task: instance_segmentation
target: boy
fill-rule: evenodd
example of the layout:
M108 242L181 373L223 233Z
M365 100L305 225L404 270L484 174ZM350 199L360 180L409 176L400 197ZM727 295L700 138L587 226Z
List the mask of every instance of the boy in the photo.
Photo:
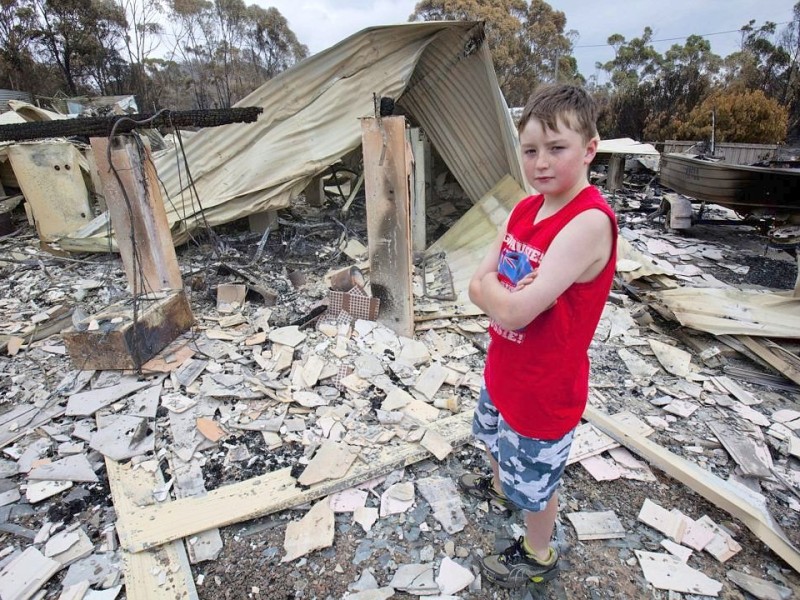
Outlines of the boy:
M491 478L465 474L459 482L467 493L506 506L513 505L524 510L525 534L502 553L481 559L481 568L486 578L504 587L517 587L550 579L557 574L558 553L550 544L558 507L557 490L570 449L574 429L579 422L588 397L588 350L614 277L617 229L614 214L597 189L588 183L588 167L597 152L596 107L591 97L581 88L565 85L547 85L534 91L518 124L524 174L539 194L523 199L514 209L469 283L470 299L491 318L490 343L486 359L483 387L473 420L473 433L486 445L493 471Z

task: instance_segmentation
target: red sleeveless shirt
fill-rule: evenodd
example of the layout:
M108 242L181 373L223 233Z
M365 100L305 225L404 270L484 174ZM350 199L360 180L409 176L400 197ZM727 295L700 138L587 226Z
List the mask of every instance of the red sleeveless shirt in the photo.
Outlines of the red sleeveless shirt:
M581 212L591 209L601 209L608 217L613 230L611 256L601 273L592 281L572 284L558 299L556 303L520 330L508 331L492 320L490 328L491 340L487 355L484 376L486 388L492 401L508 424L518 433L524 436L547 440L559 439L579 423L588 397L589 364L588 349L603 310L615 274L617 228L615 215L596 187L588 186L558 212L534 224L534 220L544 201L542 194L525 198L512 211L499 259L498 278L510 287L539 265L551 242L569 221Z

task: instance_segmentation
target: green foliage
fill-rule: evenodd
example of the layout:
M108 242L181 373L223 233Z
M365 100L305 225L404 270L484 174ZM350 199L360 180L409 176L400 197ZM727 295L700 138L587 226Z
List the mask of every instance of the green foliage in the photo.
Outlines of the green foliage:
M648 26L641 36L628 41L618 33L609 37L608 42L615 50L615 59L598 66L608 73L610 81L603 95L596 90L597 97L602 97L599 127L603 135L652 140L676 138L709 139L711 130L710 115L712 105L719 105L717 138L729 141L775 141L800 134L800 66L800 1L794 5L792 23L782 33L770 21L758 27L753 20L742 27L742 49L723 59L712 52L710 43L700 36L690 35L683 44L675 44L662 55L652 45L652 31Z
M568 34L564 32L566 18L563 12L555 10L544 0L533 0L529 3L523 0L424 0L417 3L414 13L409 17L409 21L463 20L484 21L486 25L486 42L490 50L500 86L510 107L524 105L533 88L539 83L553 80L557 76L560 81L572 81L581 80L577 70L577 64L572 56L572 42Z
M689 113L685 121L677 121L676 134L681 139L711 139L712 111L715 116L715 139L720 142L779 143L785 139L788 122L788 110L773 99L767 98L762 90L738 92L718 92L709 96Z
M0 0L0 86L41 94L135 93L141 108L151 110L165 105L176 109L224 107L240 101L256 87L308 56L308 48L300 43L279 10L241 0ZM654 140L680 137L707 138L710 134L710 110L717 109L718 139L749 141L800 139L800 1L795 1L788 26L752 20L743 25L741 48L723 59L712 52L708 40L693 34L661 54L654 48L653 29L645 26L641 35L628 40L617 32L607 38L615 58L597 66L609 76L606 84L589 83L600 107L598 126L602 136ZM566 30L566 15L544 0L420 0L409 21L470 20L486 22L486 49L491 53L499 83L510 106L523 105L536 85L554 80L585 83L572 52L578 33Z
M241 0L170 0L169 10L174 20L175 34L178 41L174 49L174 57L180 57L180 65L183 75L179 80L188 81L189 101L192 107L207 108L233 105L261 84L309 55L308 48L299 42L281 13L275 8L265 9L257 5L247 5Z
M308 48L299 42L278 9L245 4L244 0L0 0L0 86L27 91L40 95L124 94L135 93L142 110L152 110L168 103L171 108L180 109L231 106L262 83L308 55ZM154 51L168 39L174 45L165 58L152 59Z
M0 0L0 85L11 89L22 90L28 89L33 80L25 75L31 75L32 68L35 64L33 49L34 40L33 31L36 25L36 15L34 7L30 0Z
M123 11L109 0L33 0L35 10L39 17L37 25L32 31L32 36L39 48L60 69L66 85L66 91L72 96L96 87L103 94L118 93L118 84L126 65L122 61L117 50L127 24Z

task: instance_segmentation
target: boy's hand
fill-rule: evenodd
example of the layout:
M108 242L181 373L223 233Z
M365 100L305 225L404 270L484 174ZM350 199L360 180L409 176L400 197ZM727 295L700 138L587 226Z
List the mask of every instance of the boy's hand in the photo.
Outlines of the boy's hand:
M512 292L518 292L523 289L534 281L538 275L538 269L536 269L518 281ZM548 309L552 308L557 303L557 299L550 304L547 308Z
M538 275L538 270L536 269L518 281L514 289L514 293L519 291L528 285L529 285L535 280Z

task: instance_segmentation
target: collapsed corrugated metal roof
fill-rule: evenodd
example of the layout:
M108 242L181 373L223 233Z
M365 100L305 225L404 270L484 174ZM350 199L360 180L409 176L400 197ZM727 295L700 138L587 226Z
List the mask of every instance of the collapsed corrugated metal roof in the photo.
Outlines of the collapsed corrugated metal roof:
M207 222L211 227L267 210L283 208L308 185L312 178L361 144L360 118L373 115L373 93L392 97L423 128L466 193L475 203L508 173L522 183L514 128L494 73L481 22L428 22L369 28L312 57L261 86L237 105L262 107L265 111L257 123L204 129L184 144L191 174L200 197L199 204L189 190L187 175L174 151L158 156L154 161L169 197L164 199L175 244L186 242L190 232ZM76 251L108 251L106 214L59 242L64 249Z

